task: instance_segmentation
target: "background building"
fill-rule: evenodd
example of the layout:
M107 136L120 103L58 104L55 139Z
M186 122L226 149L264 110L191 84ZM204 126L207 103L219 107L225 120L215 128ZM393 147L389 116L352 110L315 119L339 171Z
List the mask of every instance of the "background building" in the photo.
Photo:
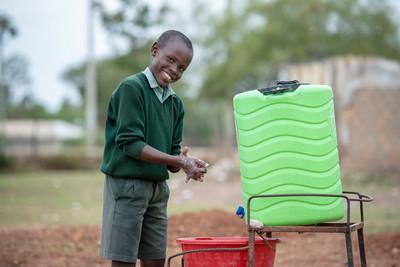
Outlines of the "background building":
M360 172L367 173L393 172L400 171L400 86L400 64L396 61L373 57L361 57L347 56L327 59L322 61L300 64L291 64L284 67L280 73L280 79L287 80L296 79L303 82L332 85L335 97L335 112L342 166L344 172L356 173Z

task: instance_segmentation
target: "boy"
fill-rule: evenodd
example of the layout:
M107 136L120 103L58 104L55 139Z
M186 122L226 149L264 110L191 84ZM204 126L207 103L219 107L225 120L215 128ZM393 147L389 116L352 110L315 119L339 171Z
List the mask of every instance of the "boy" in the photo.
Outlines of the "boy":
M204 161L188 156L188 148L179 149L182 139L183 119L184 113L182 101L172 90L168 84L178 81L192 60L193 50L191 41L181 32L170 30L163 33L151 47L151 63L143 72L125 78L113 93L109 103L105 131L105 146L101 171L106 174L104 190L103 222L100 255L105 258L112 260L111 267L135 266L137 257L141 260L141 267L163 267L165 262L167 238L167 205L169 190L166 181L169 176L167 171L176 172L182 169L186 174L186 180L193 179L201 182L208 165Z

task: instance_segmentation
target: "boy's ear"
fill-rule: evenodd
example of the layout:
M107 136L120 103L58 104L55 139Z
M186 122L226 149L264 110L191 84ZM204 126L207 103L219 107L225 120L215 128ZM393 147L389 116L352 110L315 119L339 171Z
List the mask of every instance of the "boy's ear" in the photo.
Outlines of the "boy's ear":
M158 52L159 48L159 44L156 42L154 42L151 48L151 56L156 56L156 55Z

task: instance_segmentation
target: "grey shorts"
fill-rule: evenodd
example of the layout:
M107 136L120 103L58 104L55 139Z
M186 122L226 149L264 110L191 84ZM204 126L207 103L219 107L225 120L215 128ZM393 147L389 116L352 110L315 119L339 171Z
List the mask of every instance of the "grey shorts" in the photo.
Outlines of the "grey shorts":
M106 176L104 188L103 219L101 237L100 255L104 258L112 260L132 263L136 262L137 258L150 260L165 259L166 255L167 239L167 227L168 223L167 212L167 204L169 196L169 189L166 181L162 181L156 182L136 179L118 178Z

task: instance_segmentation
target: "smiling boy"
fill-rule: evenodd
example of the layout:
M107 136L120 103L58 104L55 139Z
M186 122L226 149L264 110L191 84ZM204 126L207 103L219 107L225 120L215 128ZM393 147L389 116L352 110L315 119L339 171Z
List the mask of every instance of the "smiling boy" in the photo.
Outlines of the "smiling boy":
M102 235L100 253L102 257L112 260L111 266L135 266L137 257L141 260L141 267L164 266L167 240L167 203L169 196L169 190L166 181L169 177L168 170L175 173L181 169L186 173L186 179L201 181L206 171L207 165L204 161L188 156L188 148L181 149L184 111L182 102L169 85L178 81L191 62L193 55L192 42L182 33L172 29L163 33L151 47L151 63L143 72L124 78L112 95L108 107L105 131L105 145L101 170L105 175Z

